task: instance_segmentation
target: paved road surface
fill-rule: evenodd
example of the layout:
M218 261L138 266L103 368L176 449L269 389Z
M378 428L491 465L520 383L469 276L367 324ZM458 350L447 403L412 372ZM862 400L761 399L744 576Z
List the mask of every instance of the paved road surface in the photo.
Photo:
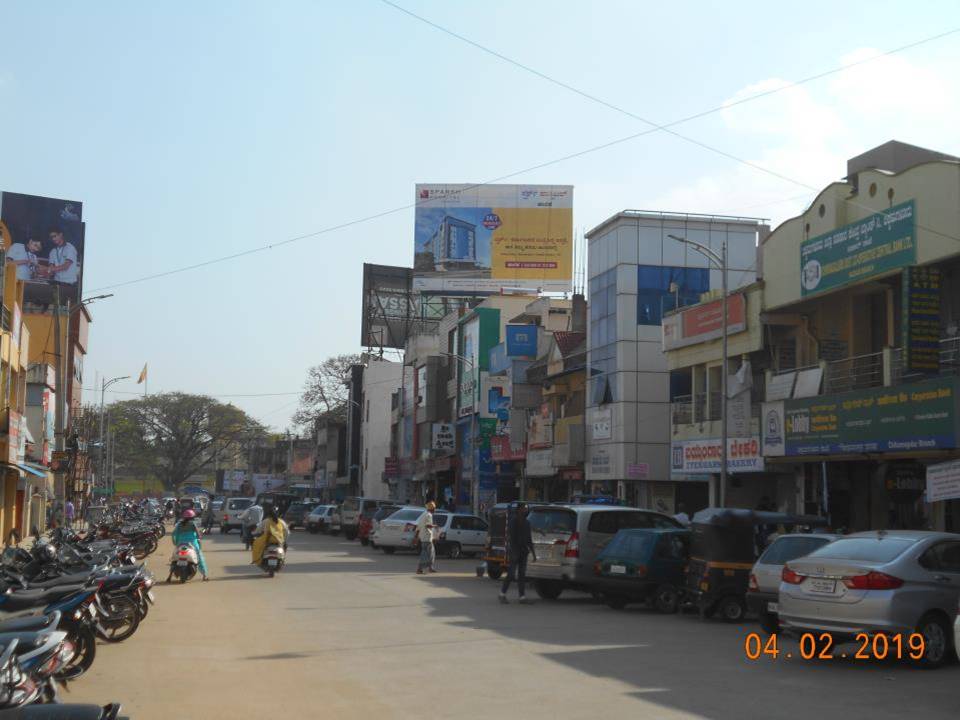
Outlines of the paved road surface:
M745 660L744 637L755 625L731 626L690 616L666 617L641 609L616 612L578 595L528 606L498 604L494 582L474 577L474 560L440 561L441 574L417 577L414 555L387 556L343 539L295 532L286 571L271 581L251 565L236 536L211 535L205 549L214 580L158 587L158 603L139 632L124 644L100 646L96 664L64 699L79 701L121 700L133 718L254 718L281 707L285 717L378 718L523 718L527 720L622 718L794 718L805 720L836 718L955 718L960 700L960 667L926 673L896 664L848 660ZM156 568L167 557L168 537L152 563Z

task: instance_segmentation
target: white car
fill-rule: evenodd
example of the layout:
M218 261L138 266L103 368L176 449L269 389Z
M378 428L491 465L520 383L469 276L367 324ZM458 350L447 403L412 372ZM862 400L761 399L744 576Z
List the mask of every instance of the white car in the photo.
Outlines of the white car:
M308 531L312 533L322 532L327 533L330 529L330 522L336 511L336 505L318 505L306 516L305 525Z
M486 546L488 538L488 524L481 518L470 514L450 513L446 514L434 512L435 532L435 544L437 553L453 558L458 558L464 555L472 555L483 551Z
M225 534L234 528L240 529L242 524L240 520L240 515L255 502L255 498L227 498L224 503L220 511L220 531Z
M954 648L960 660L960 600L958 600L957 616L954 622Z
M427 512L425 508L405 506L386 518L381 520L379 526L371 538L374 544L379 547L387 554L392 554L398 549L415 549L418 545L416 530L417 524L422 515ZM436 512L433 515L435 524L446 523L445 514Z

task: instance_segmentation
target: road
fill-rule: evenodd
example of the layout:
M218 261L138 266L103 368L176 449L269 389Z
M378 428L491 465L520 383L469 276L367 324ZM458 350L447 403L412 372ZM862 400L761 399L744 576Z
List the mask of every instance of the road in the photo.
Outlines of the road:
M343 539L294 531L288 568L272 581L251 565L236 536L211 535L205 543L213 580L157 588L158 602L138 633L124 644L100 646L94 668L74 685L64 700L90 702L119 700L135 720L172 717L253 718L281 709L285 717L390 718L522 718L526 720L629 717L634 718L851 718L956 717L960 666L927 673L892 662L799 659L796 646L786 643L779 659L746 660L743 639L756 625L733 626L689 616L663 616L643 609L615 611L576 594L531 606L498 604L494 582L474 576L475 560L440 561L440 574L416 577L414 555L387 556ZM167 558L168 538L151 561L155 569Z

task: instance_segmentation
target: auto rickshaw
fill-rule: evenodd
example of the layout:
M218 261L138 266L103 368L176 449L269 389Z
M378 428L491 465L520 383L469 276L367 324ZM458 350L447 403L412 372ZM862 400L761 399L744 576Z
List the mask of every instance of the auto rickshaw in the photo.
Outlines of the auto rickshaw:
M691 546L686 576L686 600L697 608L702 618L708 618L717 613L725 622L739 622L747 611L745 598L753 565L765 547L766 539L777 526L810 527L827 525L826 519L818 516L790 514L734 508L708 508L695 513L691 523Z

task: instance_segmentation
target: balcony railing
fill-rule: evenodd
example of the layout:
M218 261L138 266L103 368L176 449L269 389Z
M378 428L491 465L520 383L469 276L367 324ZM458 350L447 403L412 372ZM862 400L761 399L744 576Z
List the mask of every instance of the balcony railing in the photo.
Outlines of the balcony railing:
M940 362L939 375L960 375L960 336L940 340ZM900 384L924 378L929 376L921 373L904 373L903 362L903 348L896 348L891 351L891 375L893 384Z
M826 369L824 380L824 394L841 393L856 390L883 386L884 382L883 361L883 352L878 352L848 358L828 363Z
M683 396L676 396L673 401L671 406L672 412L672 425L691 424L694 422L694 407L692 394Z

